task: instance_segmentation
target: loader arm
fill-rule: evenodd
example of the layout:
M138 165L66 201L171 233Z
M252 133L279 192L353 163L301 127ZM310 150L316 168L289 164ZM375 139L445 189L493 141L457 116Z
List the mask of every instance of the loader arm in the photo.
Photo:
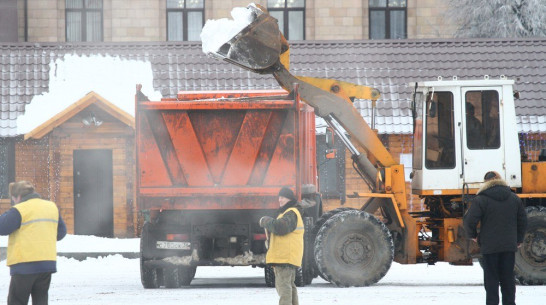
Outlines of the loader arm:
M404 220L399 210L407 210L404 171L403 166L397 163L375 133L353 105L352 99L356 98L369 99L375 102L380 95L377 89L336 80L297 76L289 73L290 59L290 46L278 28L277 20L269 15L266 9L258 5L248 5L249 17L249 24L234 36L223 43L218 49L206 53L210 55L259 74L272 74L283 88L288 91L294 90L296 85L301 99L314 108L316 114L324 119L330 124L335 120L350 136L350 140L345 138L343 141L351 152L353 160L359 173L371 188L374 194L367 193L360 196L364 197L390 197L399 227L404 227ZM380 206L377 199L370 207ZM344 137L344 132L336 130L336 134Z

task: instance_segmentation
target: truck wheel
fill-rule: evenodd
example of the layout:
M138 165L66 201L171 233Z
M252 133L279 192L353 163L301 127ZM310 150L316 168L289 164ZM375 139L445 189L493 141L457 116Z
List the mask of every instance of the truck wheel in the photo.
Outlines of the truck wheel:
M313 223L313 219L310 217L304 217L304 227L305 231L304 236L304 252L302 262L301 272L302 278L302 286L309 285L316 276L316 265L314 261L314 236L316 236L312 234Z
M275 278L274 271L272 267L268 265L267 264L264 268L264 272L265 282L267 287L275 287Z
M527 285L542 285L546 284L546 207L535 206L531 206L526 208L528 220L528 224L523 243L516 253L515 266L515 275L520 284Z
M189 286L191 282L195 276L197 266L184 266L182 267L178 267L178 271L179 285L182 286Z
M140 264L141 282L144 288L148 289L152 289L159 288L160 286L159 274L156 268L153 268L145 266L145 262L147 258L145 254L147 251L151 239L149 231L150 224L146 222L143 226L140 242Z
M164 280L165 288L177 288L181 286L180 283L178 267L167 267L163 269L164 276Z
M375 217L365 212L356 210L349 210L337 214L331 217L320 229L315 240L315 260L320 273L330 282L338 287L367 286L377 283L387 272L391 266L394 255L394 247L391 235L386 226Z
M355 210L355 209L347 207L341 207L327 212L321 215L315 223L311 231L312 235L311 233L312 238L315 239L318 232L324 223L328 220L333 216L339 213L344 211ZM312 269L313 271L313 278L319 276L325 280L327 280L320 272L320 271L316 265L316 261L313 259L312 263L313 265ZM316 249L314 249L314 252L316 252ZM314 245L314 240L312 244Z

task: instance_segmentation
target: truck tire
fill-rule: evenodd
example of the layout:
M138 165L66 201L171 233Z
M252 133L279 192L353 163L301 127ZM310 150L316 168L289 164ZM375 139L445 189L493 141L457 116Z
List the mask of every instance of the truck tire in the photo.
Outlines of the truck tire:
M264 275L267 288L268 287L275 287L275 276L274 272L273 267L267 265L264 269ZM297 268L296 273L295 281L294 282L297 287L302 287L306 285L304 281L303 272L302 268Z
M528 220L528 224L523 243L516 253L515 266L514 270L516 278L521 285L542 285L546 284L546 207L536 206L530 206L526 208Z
M311 284L312 280L316 277L316 265L314 261L314 236L316 236L312 234L312 229L314 224L314 220L310 217L304 217L304 227L305 231L304 236L304 252L302 261L301 274L301 286L305 286ZM297 286L298 279L296 277L296 284ZM298 276L299 272L296 275Z
M179 287L184 286L188 286L190 285L192 280L194 279L196 271L197 266L183 266L178 268Z
M314 241L318 232L324 223L328 220L333 216L339 213L344 211L355 210L355 209L347 207L340 207L342 208L337 208L327 212L321 215L315 223L311 231L311 235L313 239L313 244L314 246ZM320 271L316 265L316 262L314 258L313 261L313 278L319 276L323 279L326 280L325 276L320 273ZM314 251L316 254L316 247L315 249L313 245Z
M181 287L180 282L179 276L178 267L174 266L170 267L167 267L163 269L164 276L164 280L165 288L169 288L169 289Z
M272 267L268 265L267 264L264 268L264 272L265 282L267 287L275 287L275 278L274 271Z
M149 232L150 223L145 223L143 226L140 242L140 263L141 283L145 289L155 289L160 287L161 282L159 278L160 274L157 269L145 266L145 261L149 260L145 255L147 247L149 247L151 239Z
M356 210L351 210L338 213L325 222L318 232L315 242L315 260L320 273L331 283L339 287L368 286L376 283L388 272L394 257L394 247L391 235L388 229L379 219L365 212Z

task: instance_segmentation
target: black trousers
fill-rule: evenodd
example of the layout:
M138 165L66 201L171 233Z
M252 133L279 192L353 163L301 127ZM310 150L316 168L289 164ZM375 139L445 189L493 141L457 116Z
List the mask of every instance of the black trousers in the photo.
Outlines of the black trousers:
M515 295L516 291L514 270L515 258L515 252L500 252L502 253L484 254L483 257L484 285L486 292L486 305L499 305L499 285L500 285L502 296L502 305L515 305Z
M47 272L45 273L23 275L17 274L11 276L7 305L28 305L29 297L32 296L32 305L48 305L48 292L51 280L51 272Z

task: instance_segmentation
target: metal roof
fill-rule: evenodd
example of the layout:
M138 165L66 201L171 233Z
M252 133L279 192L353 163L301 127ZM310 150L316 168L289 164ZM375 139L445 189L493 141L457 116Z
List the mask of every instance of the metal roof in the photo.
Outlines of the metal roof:
M546 132L546 38L525 39L458 39L402 40L328 41L300 41L291 43L291 72L296 75L332 78L378 88L382 94L377 107L376 127L380 133L411 133L410 88L407 84L414 81L436 80L438 76L449 78L456 76L460 79L483 78L484 74L496 79L502 74L516 81L516 89L521 92L521 97L516 103L516 114L520 132ZM202 53L200 43L181 42L177 43L160 42L138 43L34 43L0 44L0 137L17 136L16 120L33 97L48 91L50 62L61 59L67 54L86 56L97 54L115 56L125 59L149 61L152 65L154 90L160 91L164 97L175 97L178 91L217 90L278 89L278 85L272 76L256 74L208 57ZM371 102L356 100L355 105L367 121L371 119Z

